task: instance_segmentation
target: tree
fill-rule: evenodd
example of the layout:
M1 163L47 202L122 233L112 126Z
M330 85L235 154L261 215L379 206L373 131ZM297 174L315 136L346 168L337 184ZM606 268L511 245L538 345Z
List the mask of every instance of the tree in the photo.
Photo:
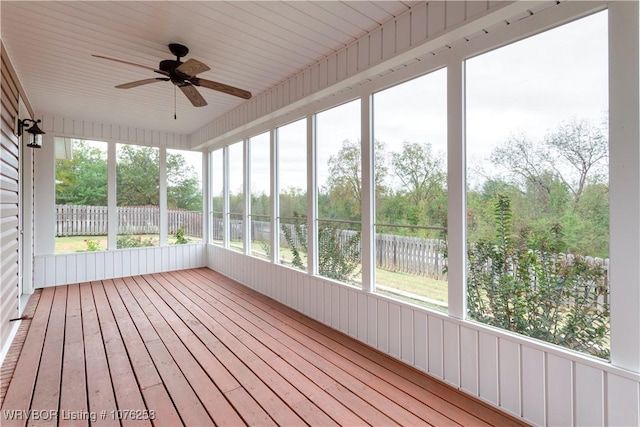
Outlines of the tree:
M546 164L552 168L572 192L575 198L575 204L579 202L589 178L592 178L594 182L598 182L607 164L608 156L608 142L606 129L594 125L587 120L574 120L561 124L556 131L548 135L545 139L545 144L549 149L544 158ZM560 163L558 159L564 160Z
M202 192L198 175L193 165L187 164L186 159L179 153L173 153L167 152L167 202L169 208L177 208L192 211L202 211Z
M73 140L72 141L72 158L56 160L56 200L57 204L107 206L107 157L106 150L101 150L82 140ZM155 205L159 202L159 153L158 148L124 145L120 148L117 160L117 174L118 204L122 206ZM186 159L179 153L167 153L167 195L168 207L197 211L202 211L202 193L197 172L192 165L187 164Z
M548 192L552 191L546 184L544 177L550 174L561 180L570 190L574 197L574 203L578 204L589 178L594 182L600 182L606 167L608 158L608 142L606 129L595 125L585 120L574 120L560 124L555 131L548 134L541 143L535 143L523 135L517 135L510 138L492 152L491 160L495 165L503 168L523 185L527 183L534 183L544 188Z
M118 151L117 166L117 202L118 206L134 206L159 205L159 152L158 148L141 146L127 145L121 145Z
M400 192L407 194L411 202L415 205L420 205L423 201L427 201L434 196L434 193L443 188L446 181L446 175L443 169L442 159L433 155L431 151L431 143L404 142L402 151L391 153L391 163L393 167L393 172L402 184Z
M68 159L56 159L56 203L61 204L103 206L107 206L107 163L106 152L95 147L89 146L84 140L72 140L72 157Z
M361 146L360 141L354 142L346 139L337 154L330 157L328 161L329 176L326 187L322 192L325 197L320 197L321 215L330 218L335 218L359 220L360 216L361 188ZM383 191L382 183L387 172L387 168L384 159L384 143L375 140L374 171L374 182L376 193Z
M154 147L123 145L119 150L117 162L117 182L118 206L124 206L159 205L159 150ZM187 164L183 156L178 153L167 153L167 199L169 207L197 211L202 211L202 195L197 174L193 166Z
M541 178L544 174L546 165L544 160L545 156L542 149L538 146L525 135L521 134L511 136L508 140L504 142L491 153L490 159L493 164L504 169L510 175L512 180L524 187L529 183L533 183L548 192L552 191L544 184L546 184Z

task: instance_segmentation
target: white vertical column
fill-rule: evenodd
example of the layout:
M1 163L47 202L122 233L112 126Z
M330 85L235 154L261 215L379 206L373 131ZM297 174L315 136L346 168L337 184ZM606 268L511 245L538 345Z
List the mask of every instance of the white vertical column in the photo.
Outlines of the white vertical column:
M245 139L243 142L243 191L244 195L243 222L243 240L244 254L251 255L251 244L252 240L251 231L251 169L250 165L251 157L251 139Z
M34 149L35 180L34 189L35 198L34 203L35 218L34 233L35 240L34 249L35 255L44 255L53 254L55 250L55 234L56 230L55 205L55 145L52 133L43 135L42 148ZM25 144L25 140L28 135L24 133L20 143Z
M270 175L271 179L270 184L270 227L271 231L270 240L271 252L270 261L276 264L279 260L279 232L280 228L279 213L279 143L276 129L271 129L270 134Z
M202 204L203 208L202 217L203 218L202 225L202 243L211 243L210 229L211 227L211 213L212 209L211 202L212 201L211 188L210 153L206 151L201 153L202 157L202 167L201 171L202 181Z
M108 235L108 249L113 250L117 248L118 221L117 202L117 143L111 140L108 144L107 171L107 195L108 199L107 203L108 207L107 212L107 219L108 225L107 229Z
M362 289L371 292L375 291L375 258L373 248L373 241L375 234L374 224L375 220L374 199L375 199L374 160L374 147L371 123L372 115L372 99L371 95L367 93L361 97L361 169L362 173L361 182L361 249L362 275Z
M21 239L20 274L22 274L22 294L29 294L33 293L33 252L34 246L33 242L34 236L33 230L34 226L34 150L27 147L22 137L20 140L21 168L20 174L21 178L21 208L20 215ZM21 114L20 117L27 117ZM22 109L22 100L20 103Z
M229 248L230 240L230 203L229 196L230 192L229 188L230 182L229 177L230 173L229 169L230 165L229 156L229 147L227 144L223 149L223 247Z
M316 183L317 179L316 172L316 116L312 114L307 116L307 239L308 273L314 275L318 274L317 251L317 198Z
M447 232L448 250L448 310L450 315L461 319L465 317L466 309L466 198L465 179L466 170L465 151L465 120L464 63L461 59L457 59L448 64L447 71L447 160L448 172L447 177L448 199L448 228Z
M168 226L167 195L167 151L166 147L159 147L159 205L160 245L162 246L167 244Z
M638 1L620 1L609 3L609 133L610 155L610 207L611 307L611 364L636 372L640 372L640 280L640 69L640 14Z

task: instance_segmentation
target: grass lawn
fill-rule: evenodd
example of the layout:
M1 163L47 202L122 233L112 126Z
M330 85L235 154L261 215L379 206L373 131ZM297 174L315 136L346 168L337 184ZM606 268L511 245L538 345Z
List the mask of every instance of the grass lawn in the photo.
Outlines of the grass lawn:
M107 236L68 236L64 237L55 237L55 253L57 254L77 252L86 252L89 248L89 244L98 246L98 250L106 250L108 245L107 240ZM143 235L132 235L137 239L147 240L152 239L157 246L160 238L158 234L145 234ZM189 243L196 243L201 241L201 239L189 236L185 236ZM176 238L170 235L167 238L169 244L173 244Z

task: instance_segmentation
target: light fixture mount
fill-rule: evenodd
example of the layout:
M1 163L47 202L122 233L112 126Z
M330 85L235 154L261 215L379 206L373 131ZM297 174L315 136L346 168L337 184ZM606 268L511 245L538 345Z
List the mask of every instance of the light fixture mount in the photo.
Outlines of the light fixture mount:
M29 118L25 118L27 119L18 120L18 129L17 136L21 137L25 130L30 135L27 147L34 148L42 148L42 136L46 132L42 131L38 125L41 121L40 119L34 120Z

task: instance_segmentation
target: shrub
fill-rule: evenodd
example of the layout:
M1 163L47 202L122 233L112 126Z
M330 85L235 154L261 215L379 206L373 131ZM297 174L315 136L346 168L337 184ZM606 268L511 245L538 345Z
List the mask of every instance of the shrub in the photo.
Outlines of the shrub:
M323 223L318 226L318 262L319 274L325 277L345 282L351 281L360 265L360 233L342 236L345 231L339 229L334 225ZM308 248L307 243L307 233L305 225L305 218L294 212L293 228L282 223L281 228L288 246L292 254L292 264L299 269L306 269L303 259L307 259Z
M128 248L145 247L149 247L154 246L154 242L153 238L149 238L145 239L141 236L123 235L119 235L117 238L117 248Z
M178 245L185 244L189 243L188 239L185 237L184 226L180 226L176 231L174 235L175 239L176 239L174 244Z
M93 251L99 251L101 250L101 246L99 241L91 239L85 239L84 241L87 247L86 251L88 252Z
M551 227L550 238L539 240L534 251L527 243L532 237L525 228L514 238L511 228L511 207L508 197L499 195L495 203L494 216L496 232L494 241L482 240L468 246L468 308L470 317L491 325L604 358L609 357L609 316L608 289L605 270L582 256L566 256L559 251L564 246L561 224L555 224Z

